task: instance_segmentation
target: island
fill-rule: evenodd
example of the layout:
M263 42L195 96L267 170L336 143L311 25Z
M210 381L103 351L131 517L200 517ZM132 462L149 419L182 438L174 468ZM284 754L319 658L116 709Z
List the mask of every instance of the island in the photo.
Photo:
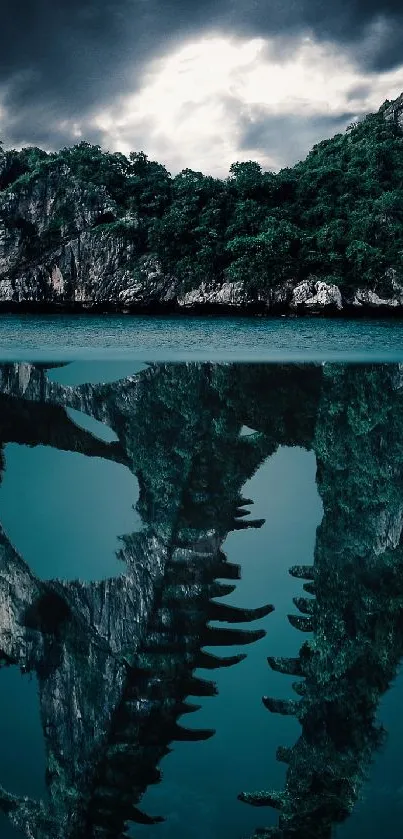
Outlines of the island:
M305 160L275 173L263 170L257 161L234 162L224 180L186 168L173 177L162 164L149 160L145 152L111 153L85 142L51 153L32 146L18 150L0 148L0 312L164 312L272 314L322 313L341 316L403 314L403 92L396 100L383 102L379 111L349 125L345 131L314 145Z

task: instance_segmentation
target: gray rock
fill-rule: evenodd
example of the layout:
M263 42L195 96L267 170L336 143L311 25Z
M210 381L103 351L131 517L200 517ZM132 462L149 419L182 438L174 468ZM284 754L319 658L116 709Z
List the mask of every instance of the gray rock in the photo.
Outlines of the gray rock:
M242 282L226 282L217 287L203 282L199 287L188 292L178 297L177 301L179 306L183 308L191 308L197 305L203 304L233 306L243 307L248 301L248 297Z
M311 278L301 283L294 288L290 305L291 309L296 310L300 308L311 310L335 309L340 311L343 307L341 292L337 285L318 280L314 278Z
M357 307L376 308L391 308L395 309L403 306L403 285L400 280L395 269L389 269L385 274L384 278L390 286L392 293L388 296L382 296L375 291L365 288L359 288L355 293L353 301L353 305Z
M384 114L384 119L396 122L400 128L403 128L403 93L401 93L399 97L395 100L385 109Z

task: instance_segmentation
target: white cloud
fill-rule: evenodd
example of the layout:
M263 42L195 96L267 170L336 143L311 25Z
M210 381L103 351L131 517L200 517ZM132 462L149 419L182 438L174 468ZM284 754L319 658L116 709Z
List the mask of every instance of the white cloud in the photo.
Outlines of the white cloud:
M332 43L318 42L307 34L296 41L293 52L288 46L283 59L278 42L260 38L242 40L213 33L196 41L190 42L150 64L136 93L122 96L112 105L95 114L84 124L74 123L74 137L85 136L92 131L101 132L104 147L125 152L143 149L151 158L165 164L173 174L186 166L221 177L227 175L230 164L236 160L256 159L266 168L277 168L295 162L285 159L287 144L275 144L270 148L240 148L241 124L266 118L294 116L305 122L320 116L338 117L346 112L363 113L377 110L384 99L397 97L403 89L403 67L384 74L366 73L360 70L351 53ZM304 135L301 131L301 158L309 149L304 147ZM356 89L355 98L348 97L352 89Z
M75 142L79 142L86 139L83 135L83 129L77 120L62 120L57 126L60 132L63 133L65 132L72 137Z

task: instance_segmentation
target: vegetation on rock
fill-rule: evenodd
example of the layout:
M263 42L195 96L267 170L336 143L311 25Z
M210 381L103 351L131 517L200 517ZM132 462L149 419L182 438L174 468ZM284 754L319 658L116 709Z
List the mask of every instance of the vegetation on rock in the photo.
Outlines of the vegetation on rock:
M38 149L0 150L0 214L7 226L20 223L26 259L66 241L74 233L90 229L129 239L134 250L133 273L140 269L135 262L150 254L157 259L166 276L174 276L185 290L197 287L202 282L241 282L251 296L290 282L295 286L311 276L338 285L347 295L359 286L387 296L403 278L403 136L397 120L384 119L388 99L375 114L370 114L341 133L314 146L304 161L276 173L264 172L256 161L232 163L227 179L221 180L187 168L172 177L162 164L149 160L144 151L129 154L103 152L100 147L84 142L51 154ZM57 207L44 225L13 218L7 197L22 193L34 184L48 183L50 177L57 180ZM84 226L76 221L78 196L94 208ZM73 181L77 200L72 202L67 196Z

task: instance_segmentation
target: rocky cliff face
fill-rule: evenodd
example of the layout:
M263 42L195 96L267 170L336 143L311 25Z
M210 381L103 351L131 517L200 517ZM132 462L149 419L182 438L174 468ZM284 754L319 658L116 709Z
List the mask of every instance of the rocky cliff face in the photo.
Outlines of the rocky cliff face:
M402 312L403 308L403 288L401 276L395 269L388 269L382 278L383 290L357 285L354 291L339 288L334 277L319 277L312 273L302 282L289 278L266 290L259 290L259 281L253 282L254 292L241 280L233 282L207 278L191 287L163 269L161 262L145 242L139 243L139 215L132 211L124 215L105 187L80 180L68 164L59 161L42 169L40 175L18 177L15 183L0 191L0 307L4 310L51 310L55 309L134 312L144 310L157 311L240 311L266 313L330 313ZM403 127L403 94L384 110L384 117ZM0 155L0 180L2 163Z
M397 123L401 129L403 128L403 93L395 100L385 109L384 114L385 119L393 121Z

